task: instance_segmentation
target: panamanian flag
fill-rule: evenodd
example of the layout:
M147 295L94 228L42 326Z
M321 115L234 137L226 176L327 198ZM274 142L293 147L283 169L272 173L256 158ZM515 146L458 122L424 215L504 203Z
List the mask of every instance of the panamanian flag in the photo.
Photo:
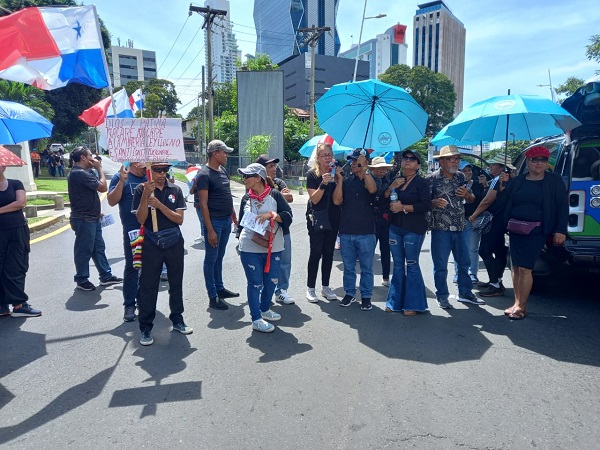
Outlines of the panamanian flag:
M130 97L130 103L131 107L134 112L140 110L144 108L144 100L145 96L144 96L141 88L138 88Z
M116 117L121 118L133 118L135 117L130 105L126 90L124 88L113 94L112 99L110 96L100 101L91 107L85 110L79 117L80 120L93 127L97 127L103 124L107 117L115 117L114 112L116 109ZM114 102L114 110L112 104Z
M25 8L7 16L0 18L0 78L29 84L45 90L53 90L74 82L98 88L108 87L109 79L103 57L104 50L94 6L57 8L55 7Z

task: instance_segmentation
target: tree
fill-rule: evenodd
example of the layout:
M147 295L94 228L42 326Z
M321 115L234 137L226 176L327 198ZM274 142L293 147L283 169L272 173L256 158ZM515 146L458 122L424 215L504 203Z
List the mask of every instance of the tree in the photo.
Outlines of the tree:
M4 80L0 80L0 99L16 102L22 104L31 108L52 122L55 113L51 105L46 101L44 91L26 84Z
M215 138L220 139L228 145L235 148L235 146L238 140L237 116L229 111L226 111L219 117L215 119L214 128L214 132ZM206 127L206 142L208 142L208 127ZM233 154L238 154L235 150Z
M584 85L585 81L582 79L575 77L570 77L566 79L564 83L559 85L555 90L557 94L562 94L568 97L575 93L577 89ZM562 104L562 99L561 102Z
M230 111L235 114L237 113L237 83L235 79L231 82L221 83L215 86L214 90L213 105L215 117L219 117L226 111Z
M266 54L257 54L254 58L250 58L246 61L246 65L250 71L261 71L268 70L267 67L268 65L272 65L270 70L274 70L278 68L278 65L271 62L270 57Z
M590 43L586 47L586 55L588 59L593 60L600 63L600 35L593 35L590 39ZM600 71L596 71L599 75Z
M141 87L145 95L144 106L144 117L180 117L177 113L177 105L181 103L176 92L175 85L170 81L162 79L151 79L147 81L130 81L125 85L128 95L130 95Z
M246 141L245 146L246 152L251 161L255 161L260 155L268 153L268 150L271 145L272 139L272 135L253 135Z
M432 136L453 119L455 102L457 97L452 82L444 75L440 73L435 73L425 66L416 66L411 68L406 65L393 65L380 76L381 81L401 87L408 91L415 100L429 115L429 120L427 125L426 134Z

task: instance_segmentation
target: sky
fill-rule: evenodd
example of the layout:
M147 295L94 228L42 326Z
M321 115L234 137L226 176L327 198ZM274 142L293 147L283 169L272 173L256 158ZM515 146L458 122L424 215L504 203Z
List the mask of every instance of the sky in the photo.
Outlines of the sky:
M600 9L596 0L444 0L447 6L466 28L464 107L493 96L505 95L510 88L512 94L535 94L551 98L549 86L538 87L550 84L548 70L555 88L572 75L587 80L593 77L600 64L586 59L585 48L591 36L599 33ZM131 38L135 48L156 51L158 76L174 82L181 102L179 113L185 115L196 104L195 100L201 91L201 68L205 61L204 34L202 30L203 17L196 13L188 17L190 0L146 0L142 1L96 0L97 11L112 35L112 44L116 45L119 37L122 47ZM397 23L407 24L408 64L412 66L413 19L418 3L404 0L367 0L366 17L386 14L386 18L365 20L362 38L363 43ZM231 21L242 55L255 53L256 33L253 18L254 0L230 0ZM363 0L339 0L337 23L342 52L358 42L364 4Z

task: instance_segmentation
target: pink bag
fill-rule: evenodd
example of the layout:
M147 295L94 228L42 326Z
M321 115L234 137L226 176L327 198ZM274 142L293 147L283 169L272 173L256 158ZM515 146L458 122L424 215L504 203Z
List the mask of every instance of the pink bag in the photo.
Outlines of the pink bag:
M531 222L513 219L510 219L508 223L507 230L511 233L522 235L529 235L533 229L543 224L539 221L535 222Z

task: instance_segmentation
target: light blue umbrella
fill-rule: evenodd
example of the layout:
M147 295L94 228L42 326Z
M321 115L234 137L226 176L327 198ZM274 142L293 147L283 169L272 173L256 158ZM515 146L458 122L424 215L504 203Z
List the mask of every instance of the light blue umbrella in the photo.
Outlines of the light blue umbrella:
M448 135L447 130L449 125L447 125L438 132L430 142L432 145L439 146L453 145L458 146L470 146L479 145L482 141L462 141L453 137Z
M508 141L509 133L519 140L530 140L540 137L565 133L582 124L559 105L544 97L533 95L510 95L499 96L478 102L462 112L447 126L446 134L463 142L472 141L476 142L483 141L487 142Z
M404 149L423 137L426 129L428 115L414 99L404 89L376 80L366 80L366 81L337 84L330 88L315 104L320 127L330 135L340 144L348 147L373 149L375 154L397 151Z
M332 146L332 150L334 154L340 154L348 151L353 150L353 148L340 145L332 138L326 134L315 136L307 141L299 150L300 155L306 157L310 157L316 146L321 142L330 144Z
M15 144L29 140L47 137L51 136L53 125L48 120L32 109L19 103L8 101L0 101L0 144Z

